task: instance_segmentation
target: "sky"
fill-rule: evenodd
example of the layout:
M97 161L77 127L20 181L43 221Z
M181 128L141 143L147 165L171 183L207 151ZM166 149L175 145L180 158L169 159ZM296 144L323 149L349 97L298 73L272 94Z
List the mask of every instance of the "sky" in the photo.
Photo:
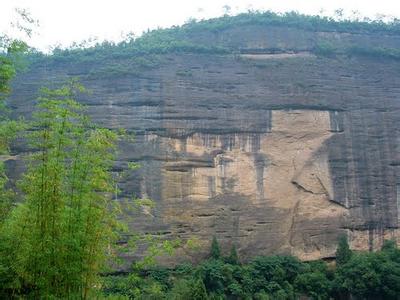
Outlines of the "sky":
M119 41L130 32L139 35L147 29L163 28L182 24L192 18L199 19L206 19L220 16L227 12L226 6L230 7L230 15L250 10L271 10L276 12L295 11L308 14L315 14L332 15L336 9L343 8L346 15L351 15L356 11L360 16L372 18L382 15L400 18L400 0L270 0L0 0L0 33L14 36L19 35L11 23L16 23L17 15L15 8L26 9L39 24L31 38L27 40L31 46L47 52L57 45L64 47L71 45L72 43L90 39Z

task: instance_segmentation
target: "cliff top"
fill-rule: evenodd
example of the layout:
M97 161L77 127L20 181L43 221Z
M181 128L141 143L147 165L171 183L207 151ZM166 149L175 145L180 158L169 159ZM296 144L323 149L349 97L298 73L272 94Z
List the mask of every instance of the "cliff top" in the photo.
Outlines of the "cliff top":
M346 54L360 54L396 58L400 58L399 44L387 41L399 40L400 36L400 21L395 19L389 23L378 20L337 20L331 17L313 16L292 12L281 14L268 11L266 12L252 12L244 13L234 16L227 16L206 20L189 22L181 26L176 26L166 29L159 29L148 31L138 38L134 38L117 43L111 42L104 42L88 48L72 47L68 49L55 49L52 55L48 56L38 52L32 56L34 61L40 61L44 58L49 58L57 62L68 61L82 62L97 61L107 58L128 58L134 56L142 56L155 54L182 53L228 54L237 53L278 53L308 51L323 55L330 55L335 53ZM377 41L376 46L369 40L364 46L358 39L372 35ZM267 44L261 41L268 40ZM306 39L307 45L303 44Z

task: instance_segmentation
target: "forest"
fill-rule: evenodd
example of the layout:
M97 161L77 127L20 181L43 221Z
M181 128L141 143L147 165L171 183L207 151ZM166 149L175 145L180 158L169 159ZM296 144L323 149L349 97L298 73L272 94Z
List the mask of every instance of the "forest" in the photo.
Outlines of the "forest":
M281 15L270 12L255 12L232 17L227 16L207 21L190 22L180 27L147 32L142 37L117 44L103 43L90 48L57 49L49 56L31 49L24 41L4 36L0 38L0 99L1 103L0 140L1 161L0 170L0 298L5 299L296 299L306 296L312 299L400 299L400 251L394 241L386 240L381 250L374 252L359 252L350 250L346 236L339 237L335 261L302 261L291 255L258 256L244 262L234 246L229 253L222 253L217 238L213 238L208 257L197 264L186 263L169 268L157 265L157 256L162 253L174 256L174 249L180 245L180 241L153 239L144 235L133 236L128 245L134 249L139 241L147 241L148 255L122 272L118 267L118 255L123 251L118 242L129 229L121 218L126 208L112 199L119 193L112 171L120 141L134 142L134 138L123 129L111 130L92 123L85 107L77 101L78 96L90 92L74 77L55 88L43 87L31 119L11 119L7 99L12 92L12 81L23 69L34 67L43 60L100 60L118 56L135 57L131 66L137 73L143 68L151 68L161 62L160 54L189 52L193 53L234 54L235 49L194 44L185 38L200 30L219 31L231 26L240 26L244 24L260 24L335 31L399 33L400 22L391 24L375 21L337 21L333 19L289 13ZM10 187L4 162L9 157L14 139L22 140L32 153L26 159L26 169L15 187ZM400 59L399 49L361 49L353 47L337 49L334 44L320 44L312 50L319 55L364 55ZM131 204L133 210L136 203L150 206L155 205L150 199L134 199ZM32 22L28 15L21 14L29 26ZM133 162L130 169L141 167ZM22 29L29 34L29 27Z
M373 252L360 252L356 253L350 250L345 237L341 237L338 242L338 248L336 254L336 264L325 262L321 260L306 262L302 262L292 256L263 256L257 257L246 263L242 264L234 246L226 257L222 255L217 240L213 239L208 259L197 265L185 264L177 266L173 269L154 267L120 276L107 276L104 281L103 294L116 299L287 299L296 299L306 296L312 299L375 299L398 299L400 290L400 252L393 241L386 241L381 251Z

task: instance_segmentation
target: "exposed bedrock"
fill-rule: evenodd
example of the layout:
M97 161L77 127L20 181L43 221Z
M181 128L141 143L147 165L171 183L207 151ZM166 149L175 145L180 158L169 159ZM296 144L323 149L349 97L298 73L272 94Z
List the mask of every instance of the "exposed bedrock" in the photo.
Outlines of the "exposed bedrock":
M187 54L163 56L163 62L159 67L144 71L140 75L124 74L95 78L96 71L102 63L52 63L37 66L16 80L11 104L15 109L15 114L28 116L31 112L38 87L50 79L60 81L71 75L80 75L82 83L94 92L79 99L88 106L88 111L95 121L110 128L123 127L136 133L136 144L122 143L115 172L125 170L129 161L139 162L143 167L118 182L122 193L118 198L148 197L156 201L155 209L143 209L144 214L127 219L132 229L161 235L166 238L197 239L202 248L197 252L183 247L176 256L165 261L197 260L206 254L213 235L218 238L225 251L235 244L243 258L261 254L290 253L307 260L334 256L338 235L345 233L354 249L378 249L385 238L399 238L400 166L399 142L400 114L400 61L380 58L346 57L320 58L307 52L308 40L292 38L297 30L275 30L256 35L235 29L224 37L240 44L241 49L249 48L243 56ZM376 39L360 34L309 33L301 31L313 41L321 37L364 44L375 43ZM267 46L261 42L260 34L274 43L293 49L297 44L298 51L282 54L261 53ZM22 163L14 157L9 162L9 169L15 178ZM398 47L400 38L381 36L382 44ZM16 144L14 154L23 155L24 147ZM120 64L125 63L123 59L109 58ZM215 35L215 43L224 40ZM126 258L135 255L127 252Z

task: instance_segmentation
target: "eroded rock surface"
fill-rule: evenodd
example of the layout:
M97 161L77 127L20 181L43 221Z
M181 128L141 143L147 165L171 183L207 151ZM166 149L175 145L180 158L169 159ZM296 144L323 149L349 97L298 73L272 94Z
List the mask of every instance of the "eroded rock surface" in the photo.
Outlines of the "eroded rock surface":
M351 246L356 249L378 249L385 238L399 238L400 170L399 142L400 114L400 61L381 58L339 56L327 58L318 57L307 52L316 40L323 38L364 45L379 43L393 47L400 47L400 37L360 34L310 32L295 29L246 27L208 36L200 34L195 38L199 41L207 37L218 46L223 41L241 49L244 54L239 56L202 54L164 55L160 67L137 74L123 74L96 78L93 74L102 62L90 63L54 62L37 66L16 81L11 103L17 115L30 115L38 86L51 78L58 82L71 75L79 75L82 82L94 93L81 99L96 122L111 128L123 127L136 133L136 144L123 143L115 172L125 170L129 161L140 162L142 168L121 179L119 185L122 191L121 199L134 195L154 199L157 207L129 220L132 229L160 235L166 238L197 239L202 248L195 252L183 247L172 260L198 259L206 254L213 235L217 236L224 250L236 245L242 257L247 258L260 254L289 253L306 260L333 256L339 234L348 234ZM17 174L21 164L17 159L9 162L10 173ZM277 46L288 49L287 53L266 53L266 48ZM22 155L25 150L16 144L15 153ZM109 58L123 64L123 59ZM125 255L130 259L133 253Z

